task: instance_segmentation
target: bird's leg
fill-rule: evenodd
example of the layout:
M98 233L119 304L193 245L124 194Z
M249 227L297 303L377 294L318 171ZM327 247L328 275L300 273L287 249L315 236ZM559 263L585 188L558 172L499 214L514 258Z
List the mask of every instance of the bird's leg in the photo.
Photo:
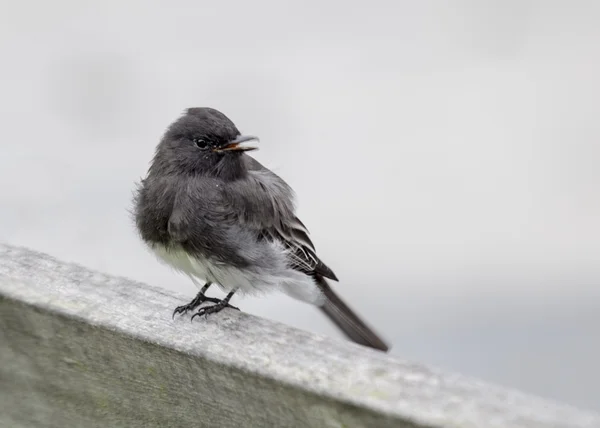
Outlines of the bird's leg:
M185 305L179 306L175 309L173 313L173 318L177 314L184 314L195 309L204 302L209 301L207 302L218 303L222 300L215 298L207 297L204 293L207 291L211 284L211 282L207 282L198 293L194 299L189 303Z
M210 314L216 313L227 307L238 310L240 309L229 304L229 301L236 291L237 289L230 291L224 299L218 301L215 305L207 306L201 308L191 317L192 321L196 316L204 315L206 318Z

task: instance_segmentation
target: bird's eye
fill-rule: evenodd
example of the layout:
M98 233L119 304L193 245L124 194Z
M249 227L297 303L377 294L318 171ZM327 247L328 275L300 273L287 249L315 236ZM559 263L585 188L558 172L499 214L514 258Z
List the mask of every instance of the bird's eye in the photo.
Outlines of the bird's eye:
M196 138L192 140L196 146L201 149L205 149L208 147L208 143L205 140Z

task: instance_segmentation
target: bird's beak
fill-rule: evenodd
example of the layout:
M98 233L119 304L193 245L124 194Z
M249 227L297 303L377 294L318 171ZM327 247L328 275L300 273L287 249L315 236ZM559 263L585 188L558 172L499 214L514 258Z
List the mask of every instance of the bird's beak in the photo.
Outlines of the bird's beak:
M224 146L223 146L213 150L217 152L234 151L247 151L256 150L259 148L253 145L244 144L252 141L257 142L259 141L259 138L255 136L247 135L246 136L240 135L230 142Z

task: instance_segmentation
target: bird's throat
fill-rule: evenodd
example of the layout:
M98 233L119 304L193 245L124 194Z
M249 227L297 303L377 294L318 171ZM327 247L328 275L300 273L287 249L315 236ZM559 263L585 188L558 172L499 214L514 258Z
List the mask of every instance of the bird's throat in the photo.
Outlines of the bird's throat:
M216 178L219 178L225 181L234 181L245 177L248 172L243 159L244 153L225 153L218 161L212 171L211 171Z

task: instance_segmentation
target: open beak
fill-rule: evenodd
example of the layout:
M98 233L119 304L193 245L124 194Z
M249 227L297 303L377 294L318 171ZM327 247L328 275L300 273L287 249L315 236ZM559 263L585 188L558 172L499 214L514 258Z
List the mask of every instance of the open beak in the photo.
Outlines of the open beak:
M255 136L247 135L246 136L240 135L226 145L213 150L217 152L234 151L249 151L256 150L259 148L253 145L249 145L248 142L258 142L259 138Z

